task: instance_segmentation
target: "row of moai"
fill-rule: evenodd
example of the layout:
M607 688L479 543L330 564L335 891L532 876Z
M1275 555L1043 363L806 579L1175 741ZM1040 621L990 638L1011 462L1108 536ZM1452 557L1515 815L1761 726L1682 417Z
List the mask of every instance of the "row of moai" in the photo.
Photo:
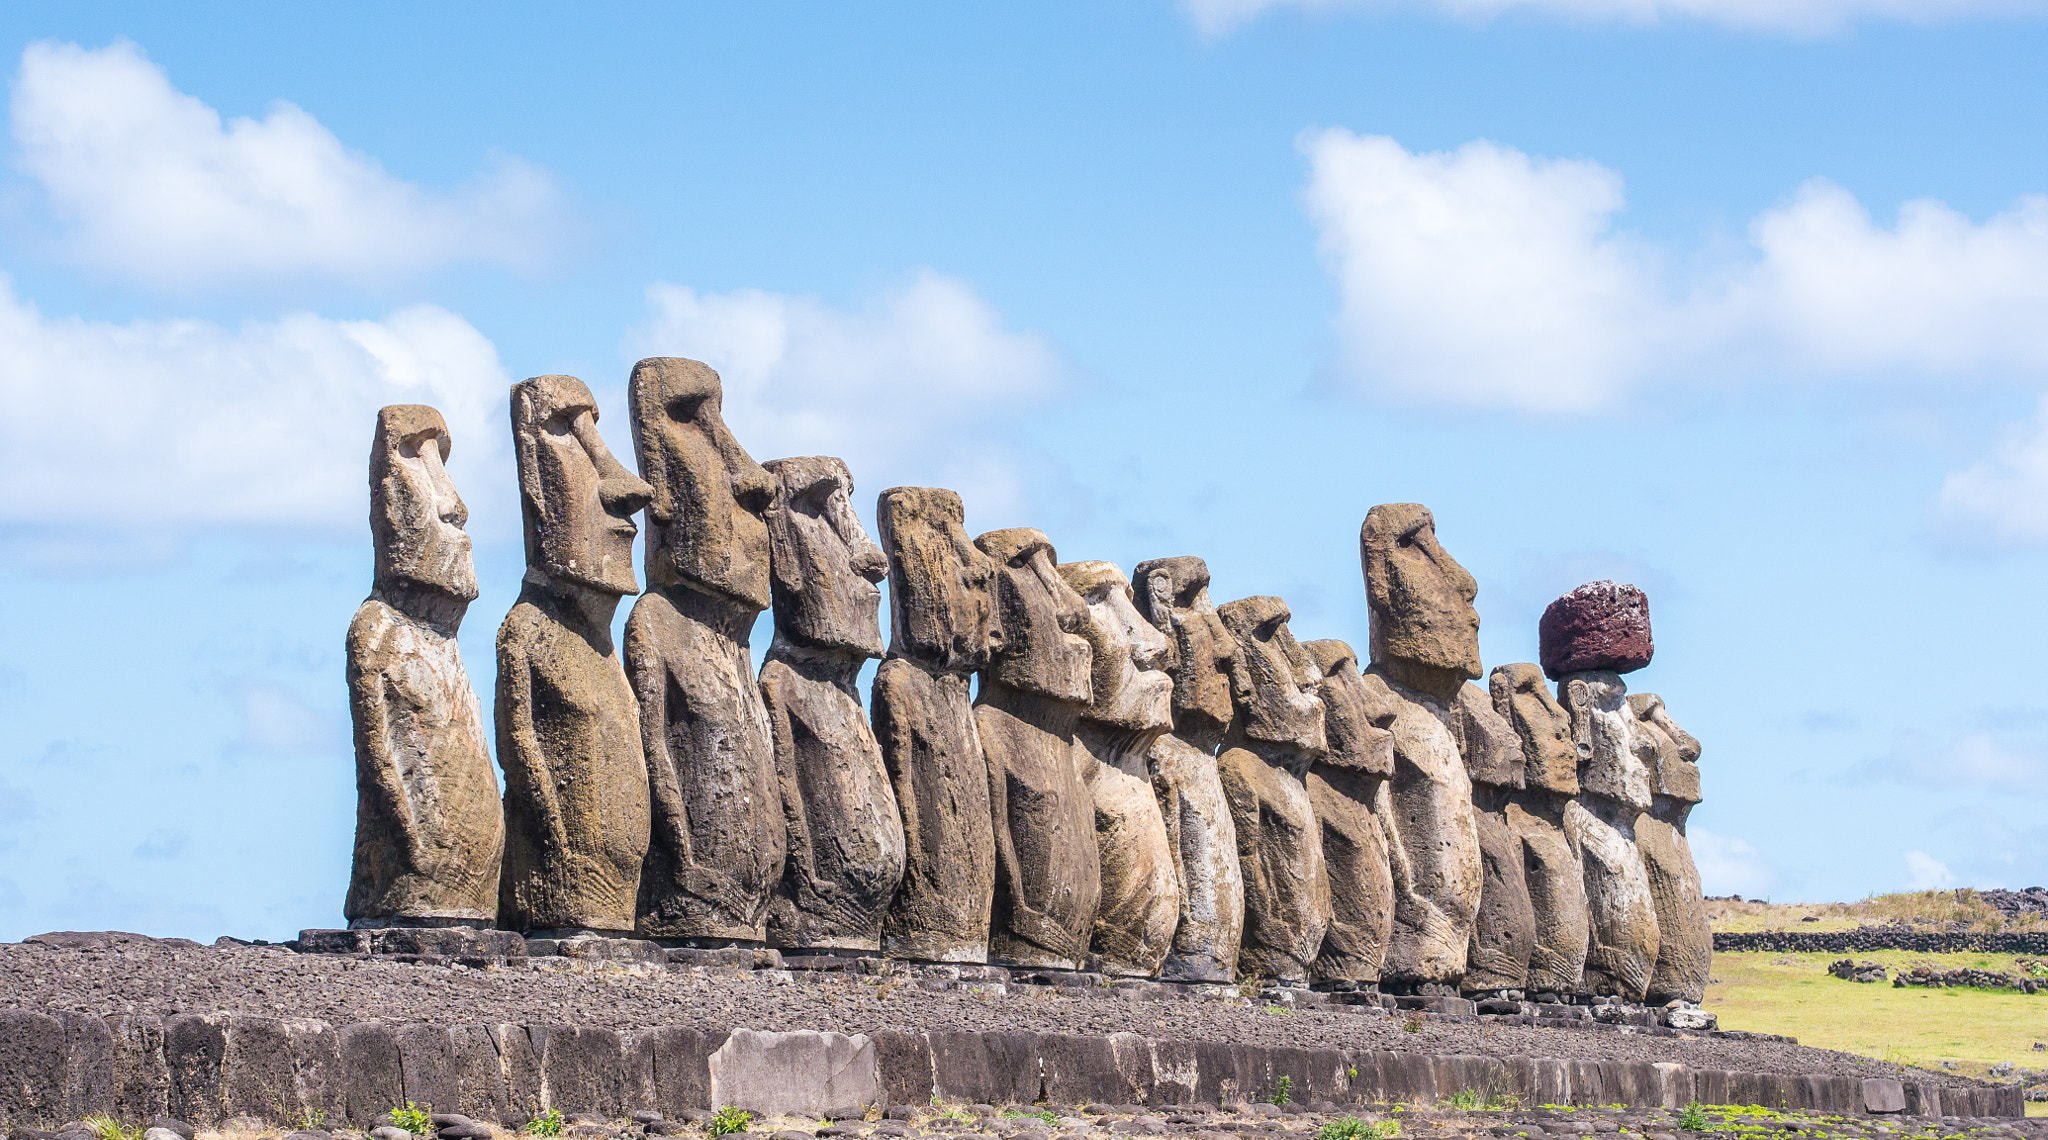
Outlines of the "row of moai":
M743 945L1215 983L1251 978L1338 991L1699 1001L1712 947L1684 823L1698 797L1697 746L1652 695L1628 695L1620 675L1650 660L1647 606L1635 588L1596 582L1558 600L1542 621L1543 664L1497 667L1481 689L1474 579L1442 549L1422 505L1382 504L1367 515L1360 540L1371 622L1366 668L1341 640L1296 642L1278 597L1212 603L1201 558L1061 563L1044 533L1019 527L969 537L953 491L905 487L881 492L873 542L850 504L851 474L832 457L754 462L722 422L719 377L698 361L658 357L635 365L629 387L637 477L607 450L589 389L566 375L528 378L510 391L528 571L497 638L496 736L503 802L454 635L476 588L462 504L444 469L450 435L433 408L395 405L380 412L370 466L376 585L349 630L348 660L361 802L347 917L352 927L490 925L535 936L630 936L697 948ZM638 593L632 549L644 509L646 583L615 650L611 625L621 597ZM774 639L756 678L747 639L759 613L773 605ZM855 679L878 656L869 718ZM888 577L892 636L885 652L877 610Z

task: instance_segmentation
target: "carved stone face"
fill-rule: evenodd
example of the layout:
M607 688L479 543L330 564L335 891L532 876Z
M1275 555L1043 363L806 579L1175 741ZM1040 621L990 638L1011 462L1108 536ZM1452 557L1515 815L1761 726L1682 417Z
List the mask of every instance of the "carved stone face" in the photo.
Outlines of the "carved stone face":
M1390 727L1399 710L1367 688L1354 652L1346 642L1334 638L1301 643L1321 679L1316 688L1323 705L1328 749L1320 762L1373 775L1392 776L1395 764L1395 742Z
M1579 794L1578 754L1573 743L1571 717L1552 696L1542 671L1536 664L1520 663L1497 667L1489 677L1490 693L1496 712L1507 719L1521 743L1526 786L1569 796Z
M1476 580L1438 544L1430 511L1418 504L1382 504L1370 510L1361 530L1361 555L1370 608L1370 648L1373 663L1401 684L1447 701L1455 697L1460 685L1481 675L1478 639L1479 618L1473 606L1477 591Z
M1321 677L1287 627L1292 614L1281 598L1257 596L1229 602L1218 608L1219 616L1239 647L1238 663L1231 678L1238 725L1248 739L1293 746L1314 757L1328 750L1323 706L1317 690Z
M1092 646L1081 632L1089 622L1086 605L1057 572L1055 550L1043 533L1027 527L983 533L974 542L995 564L995 615L990 672L995 682L1023 691L1067 702L1086 704L1091 700Z
M370 460L371 520L375 553L375 581L379 588L411 586L434 590L465 603L479 596L473 568L471 541L464 528L468 513L443 465L451 451L451 439L443 418L435 408L418 405L395 405L380 409Z
M638 592L632 565L632 547L637 528L631 517L648 504L651 489L617 462L597 431L597 407L586 386L575 377L552 375L531 378L513 386L511 400L513 433L520 474L528 567L552 577L616 596Z
M1574 744L1580 760L1580 783L1584 794L1603 796L1637 809L1651 808L1651 773L1658 763L1658 736L1639 722L1627 700L1625 685L1613 671L1591 671L1565 676L1560 685L1561 703L1571 716Z
M1655 694L1631 694L1627 700L1639 724L1655 738L1658 748L1657 758L1652 778L1652 792L1692 805L1701 801L1700 773L1696 763L1702 751L1698 741L1674 722L1661 698Z
M1137 612L1129 583L1116 566L1108 562L1088 561L1058 565L1059 574L1084 602L1089 619L1081 631L1092 647L1091 704L1083 718L1135 731L1164 731L1172 728L1172 680L1163 669L1169 650L1167 638Z
M892 648L895 653L950 671L967 672L982 669L989 661L993 611L991 588L994 566L990 558L965 534L962 502L957 494L946 489L899 487L882 492L877 505L878 533L887 558L890 581Z
M1238 656L1236 641L1223 624L1209 595L1210 574L1201 558L1190 556L1145 561L1137 566L1134 596L1139 611L1158 629L1170 636L1169 670L1173 684L1173 703L1176 728L1188 734L1220 733L1228 727L1233 713L1229 678Z
M717 373L700 362L679 358L650 358L635 364L629 384L633 432L641 473L653 489L647 557L649 584L685 586L759 610L770 606L769 540L764 515L775 495L775 480L742 449L721 419L722 388Z
M766 516L771 540L772 590L777 635L799 645L854 652L864 657L880 656L883 648L879 625L879 581L887 574L887 558L869 537L850 503L852 478L843 461L825 456L772 460L764 466L777 481L777 493Z

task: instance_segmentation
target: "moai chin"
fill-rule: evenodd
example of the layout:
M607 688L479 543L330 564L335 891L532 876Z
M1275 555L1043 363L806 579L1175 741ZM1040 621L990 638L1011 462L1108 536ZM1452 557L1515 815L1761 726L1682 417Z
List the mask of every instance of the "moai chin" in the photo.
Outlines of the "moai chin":
M1520 739L1510 721L1497 712L1487 691L1469 683L1461 686L1448 718L1472 783L1475 823L1478 830L1483 882L1479 908L1475 915L1462 990L1468 993L1506 996L1512 991L1526 991L1536 936L1535 912L1527 879L1525 845L1508 814L1509 805L1525 788L1525 762Z
M1482 892L1483 866L1469 774L1450 726L1462 686L1479 675L1475 580L1438 544L1430 511L1417 504L1383 504L1370 510L1361 528L1361 560L1369 604L1372 661L1368 685L1382 685L1399 708L1391 724L1397 764L1389 785L1390 812L1386 815L1395 888L1395 913L1382 982L1402 988L1457 986L1466 972L1472 932Z
M1113 563L1089 561L1058 565L1061 576L1084 602L1088 619L1081 631L1092 648L1091 702L1078 718L1076 734L1084 778L1092 798L1100 867L1101 895L1090 946L1103 973L1143 977L1158 974L1170 950L1181 907L1172 849L1146 759L1155 742L1172 729L1172 681L1164 670L1169 648L1166 638L1137 611L1129 582Z
M883 922L881 948L889 956L929 961L980 963L987 960L996 871L995 826L990 807L990 777L969 692L971 674L988 664L992 628L991 561L966 534L960 496L945 489L900 487L883 491L876 508L878 535L889 562L892 642L887 659L879 666L872 688L873 725L901 814L906 851L904 875Z
M529 932L589 931L617 935L633 929L633 906L648 845L648 779L640 749L637 703L613 645L610 622L621 597L638 591L631 564L635 514L649 501L650 488L616 462L597 430L597 407L585 385L571 376L540 376L512 386L511 411L528 566L521 594L499 630L496 715L499 759L505 774L505 849L499 897L499 926Z
M1147 759L1175 864L1180 913L1161 976L1170 980L1210 983L1234 981L1244 926L1244 887L1238 859L1236 830L1215 754L1233 718L1230 678L1239 656L1235 640L1219 616L1209 594L1210 574L1202 558L1182 556L1142 562L1135 568L1133 596L1138 609L1168 640L1168 668L1172 683L1173 730L1154 741Z
M1075 721L1091 699L1092 646L1080 632L1089 621L1085 604L1057 572L1054 547L1040 531L1020 528L983 533L975 543L995 563L993 650L975 702L977 729L987 762L997 862L990 960L1026 967L1077 969L1085 963L1101 893L1099 852L1095 836L1093 803L1076 761Z
M1287 626L1291 613L1280 598L1260 595L1220 605L1218 614L1238 645L1239 655L1232 682L1235 715L1217 763L1233 816L1245 893L1245 930L1239 964L1241 973L1304 985L1331 921L1332 901L1321 837L1304 780L1310 764L1328 750L1323 705L1316 692L1320 677Z
M679 358L652 358L636 363L629 382L633 432L641 472L652 488L646 558L650 591L636 603L625 629L625 660L640 702L640 733L652 802L652 837L637 901L637 930L642 937L705 945L764 941L768 898L783 875L786 846L784 814L766 708L752 670L748 639L755 619L770 602L769 536L764 516L775 495L775 480L749 457L722 421L720 380L706 364Z
M1343 640L1327 639L1302 643L1320 678L1316 689L1324 707L1328 751L1310 766L1305 785L1320 833L1330 886L1333 918L1311 972L1319 987L1350 990L1380 982L1395 907L1387 830L1380 817L1391 808L1386 785L1394 769L1394 740L1390 727L1399 710L1383 686L1367 686L1354 651Z
M787 837L786 868L766 916L769 943L791 949L879 950L883 914L897 889L906 863L903 825L880 750L859 700L855 681L866 660L881 654L878 583L887 573L887 557L869 538L851 505L852 479L843 461L832 457L773 460L764 466L778 482L768 516L776 635L760 674L760 690L769 718Z
M374 587L351 623L347 640L347 668L357 764L358 814L353 870L344 913L352 927L454 925L490 926L495 918L505 827L480 709L464 668L455 636L467 608L477 595L464 505L443 465L452 445L441 413L426 406L394 405L379 411L369 462L370 518L375 554Z
M1553 698L1540 668L1533 664L1512 664L1495 668L1488 679L1495 711L1507 721L1515 735L1523 763L1523 788L1509 794L1505 814L1510 828L1521 841L1534 930L1525 992L1556 999L1580 992L1588 945L1588 907L1581 859L1564 826L1564 809L1579 792L1576 751L1572 742L1570 717Z
M1677 999L1697 1003L1703 999L1712 959L1712 936L1698 872L1686 836L1686 822L1692 808L1700 801L1699 743L1672 720L1661 698L1653 694L1631 694L1627 701L1637 721L1657 743L1657 758L1651 777L1652 807L1636 820L1636 841L1648 875L1659 926L1659 951L1646 998L1655 1005Z

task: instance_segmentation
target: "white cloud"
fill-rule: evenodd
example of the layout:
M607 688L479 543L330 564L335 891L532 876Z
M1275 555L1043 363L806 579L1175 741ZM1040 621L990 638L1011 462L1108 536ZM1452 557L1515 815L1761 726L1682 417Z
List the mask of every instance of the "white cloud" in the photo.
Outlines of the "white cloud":
M2038 14L2044 7L2036 0L1414 0L1181 0L1181 7L1204 37L1219 38L1270 12L1289 9L1321 14L1349 10L1388 12L1409 8L1432 9L1462 20L1477 22L1519 11L1583 22L1618 22L1639 26L1667 22L1700 22L1753 31L1805 34L1828 32L1861 19L1888 19L1930 23L1979 16Z
M2048 545L2048 397L2044 397L2033 423L2010 427L1988 457L1947 476L1932 505L1936 522L1960 537L1984 539L1991 546L2011 548Z
M52 212L66 227L69 254L87 265L158 288L312 277L381 282L464 261L527 269L543 261L562 228L559 193L544 170L506 156L454 193L437 193L395 178L371 157L349 149L311 115L289 103L277 102L262 119L236 118L224 124L218 111L177 89L134 43L119 41L101 50L41 41L25 49L12 94L12 128L23 168L42 184Z
M1934 201L1907 202L1892 227L1878 225L1847 191L1818 178L1751 223L1752 255L1716 270L1679 296L1664 284L1660 252L1612 228L1623 203L1620 176L1596 163L1537 158L1482 140L1448 153L1410 153L1392 139L1331 129L1301 137L1313 171L1305 200L1341 295L1338 326L1345 372L1367 388L1409 399L1546 412L1581 412L1614 404L1651 381L1702 381L1728 374L1940 383L1984 376L2048 380L2048 196L2026 196L2007 212L1978 224Z
M1946 865L1924 852L1912 849L1904 854L1909 876L1908 890L1936 890L1952 888L1956 885L1955 877Z
M503 404L509 383L491 343L460 317L433 306L410 306L378 320L332 320L302 313L232 329L197 320L151 320L120 324L43 316L0 279L0 359L5 361L8 414L0 419L0 522L67 533L172 531L195 526L250 523L361 529L367 517L366 465L377 408L390 403L432 403L447 417L454 443L451 469L478 526L516 528Z
M1740 838L1724 836L1697 826L1687 829L1687 839L1701 877L1703 893L1720 896L1740 894L1748 898L1768 897L1777 882L1777 876L1754 846Z
M1007 329L1000 315L966 282L925 269L864 307L845 310L817 298L746 289L714 294L662 282L649 287L650 320L627 338L634 356L677 355L703 360L719 371L724 383L724 416L734 433L757 460L822 453L844 458L866 497L894 485L949 486L969 502L970 524L1017 507L1024 496L1012 457L998 442L1000 418L1025 411L1058 388L1064 369L1058 354L1037 334Z
M1889 755L1852 770L1851 778L1883 777L1937 789L1977 786L2004 790L2009 793L2029 794L2048 774L2048 760L2039 746L2000 739L1989 732L1973 732L1944 745L1937 745L1916 733L1905 733Z

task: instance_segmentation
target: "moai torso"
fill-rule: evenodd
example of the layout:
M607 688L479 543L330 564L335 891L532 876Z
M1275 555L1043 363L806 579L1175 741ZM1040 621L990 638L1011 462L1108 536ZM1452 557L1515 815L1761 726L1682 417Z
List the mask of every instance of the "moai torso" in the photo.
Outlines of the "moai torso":
M697 361L655 357L636 364L628 386L641 473L652 489L646 557L649 591L635 606L625 628L625 662L640 704L640 734L652 805L651 843L638 897L637 928L642 937L712 944L762 941L769 897L782 877L788 840L767 712L754 676L747 640L755 618L770 603L768 536L763 514L773 500L774 480L735 441L721 418L721 385L715 372Z
M1632 694L1627 698L1634 717L1656 742L1657 758L1651 777L1652 807L1636 819L1636 841L1648 875L1659 926L1659 952L1646 997L1654 1004L1680 999L1698 1004L1703 998L1712 959L1712 935L1699 877L1686 835L1686 822L1692 807L1700 801L1699 743L1672 720L1661 698L1653 694Z
M1224 604L1217 611L1238 646L1238 665L1232 684L1236 712L1217 764L1232 811L1245 894L1245 926L1239 973L1294 984L1306 984L1330 923L1333 908L1321 836L1304 779L1310 764L1327 750L1324 714L1316 689L1320 677L1287 626L1291 613L1279 597L1252 597Z
M872 684L873 725L901 815L905 846L905 874L883 921L882 948L889 956L932 961L979 963L987 960L996 870L995 833L990 804L990 771L982 749L969 692L970 676L989 661L991 561L965 534L961 501L953 491L929 488L895 488L881 493L877 508L878 533L889 561L892 645Z
M1564 828L1564 808L1578 794L1577 753L1572 743L1570 716L1554 701L1540 669L1531 663L1497 667L1488 678L1495 709L1514 731L1523 764L1523 789L1510 794L1504 816L1523 847L1525 879L1531 905L1533 934L1525 992L1560 998L1579 992L1588 946L1588 908L1582 863Z
M1520 742L1509 722L1494 709L1488 693L1469 683L1460 687L1457 699L1449 708L1448 724L1457 740L1471 781L1483 876L1480 904L1474 920L1466 973L1460 987L1467 993L1521 991L1526 987L1535 938L1535 917L1526 875L1524 844L1508 816L1508 806L1524 786L1524 762Z
M1371 617L1371 683L1383 685L1399 709L1388 727L1394 735L1396 764L1389 785L1390 810L1385 814L1395 888L1395 915L1382 982L1406 987L1458 985L1465 973L1474 923L1482 894L1483 866L1469 774L1447 723L1462 686L1479 675L1475 581L1437 542L1430 512L1417 504L1388 504L1373 508L1361 528L1361 556Z
M463 666L455 635L468 605L477 596L464 507L443 466L451 445L441 414L428 406L400 405L381 409L370 461L371 515L376 561L374 588L349 626L347 667L355 741L359 799L354 864L344 912L352 927L459 924L488 926L494 922L505 827L479 706Z
M522 593L499 630L496 716L499 758L505 773L505 855L499 895L499 926L524 931L626 933L633 928L633 904L648 843L648 779L639 749L638 708L612 643L611 621L620 597L638 590L631 566L634 514L647 503L649 488L617 463L596 430L596 407L583 383L570 376L543 376L520 382L512 391L513 434L519 469L528 568Z
M776 634L759 679L771 729L788 845L784 874L767 913L769 942L782 948L880 950L882 917L902 877L906 857L903 825L880 750L858 698L854 680L867 659L881 654L877 583L886 573L886 558L866 534L849 500L853 480L842 461L819 457L770 461L766 466L779 485L768 515Z
M1323 705L1328 751L1311 765L1306 780L1311 806L1318 824L1331 892L1332 919L1311 973L1318 984L1341 988L1380 981L1394 914L1394 890L1386 830L1376 811L1388 805L1387 782L1394 770L1394 741L1390 726L1399 711L1383 686L1368 686L1360 673L1356 655L1348 644L1334 639L1302 643L1321 678L1316 689Z
M1169 639L1174 729L1153 742L1148 757L1152 782L1174 863L1180 910L1161 977L1186 982L1226 983L1234 980L1244 927L1244 892L1234 823L1215 755L1233 717L1230 681L1238 650L1208 594L1209 572L1200 558L1185 556L1139 563L1133 597L1141 611Z
M1636 842L1636 820L1651 807L1649 771L1656 758L1655 742L1633 716L1621 677L1610 670L1571 673L1559 679L1560 703L1571 716L1575 746L1580 756L1581 795L1566 807L1563 823L1582 860L1589 908L1589 947L1583 982L1586 992L1642 1001L1647 994L1660 946L1660 930L1647 870Z
M1108 974L1145 977L1158 973L1170 949L1181 908L1172 850L1146 759L1153 744L1171 729L1172 681L1163 670L1168 648L1167 639L1137 612L1129 583L1118 568L1104 561L1060 564L1059 574L1084 602L1088 619L1081 630L1091 647L1091 701L1077 721L1076 738L1083 754L1083 773L1093 804L1100 869L1101 893L1090 945L1101 971Z
M1079 632L1088 620L1084 603L1056 572L1053 545L1037 530L1019 528L981 534L975 543L995 564L995 625L999 640L981 682L975 705L976 725L987 763L997 864L990 951L990 960L1026 967L1078 969L1086 962L1100 898L1100 863L1092 798L1081 775L1081 761L1088 759L1075 740L1076 721L1090 700L1091 646Z

